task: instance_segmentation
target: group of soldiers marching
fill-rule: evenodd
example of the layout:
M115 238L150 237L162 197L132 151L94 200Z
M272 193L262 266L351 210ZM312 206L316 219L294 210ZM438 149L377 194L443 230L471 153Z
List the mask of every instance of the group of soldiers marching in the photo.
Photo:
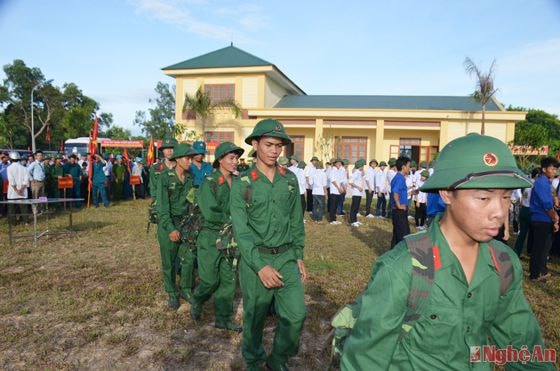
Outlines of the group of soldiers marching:
M284 370L288 357L297 354L300 336L305 316L303 285L306 275L303 259L304 234L303 217L296 175L276 164L283 146L292 142L279 121L269 119L259 122L245 142L253 147L254 157L252 165L238 173L239 159L245 150L231 142L223 142L215 149L215 159L211 165L203 161L206 150L204 142L197 141L192 145L178 142L172 137L163 138L161 148L164 159L150 168L150 181L153 200L150 211L151 219L157 223L157 234L161 255L164 288L168 296L168 307L174 310L178 308L182 299L190 303L190 317L195 320L201 319L203 304L214 296L215 328L239 332L243 330L242 353L249 369L258 369L263 361L272 370ZM272 352L267 356L262 345L264 321L272 305L278 319L277 331ZM238 274L243 298L243 326L231 320ZM199 281L195 288L195 264L197 265Z

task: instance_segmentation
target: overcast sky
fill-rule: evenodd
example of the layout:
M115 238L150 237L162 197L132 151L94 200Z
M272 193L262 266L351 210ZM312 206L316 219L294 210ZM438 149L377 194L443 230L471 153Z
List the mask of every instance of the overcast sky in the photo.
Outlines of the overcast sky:
M232 42L238 47L274 64L308 94L427 95L467 95L473 92L475 81L464 72L463 61L467 55L484 70L496 59L495 84L499 89L497 97L503 104L541 109L560 115L560 0L480 0L320 1L113 0L82 1L72 0L0 0L0 65L5 65L21 58L29 67L39 67L47 79L53 78L57 87L69 82L75 82L84 93L98 101L102 112L112 112L117 125L132 129L134 135L140 132L133 124L136 110L146 110L158 81L174 84L174 80L161 72L161 68L227 46Z

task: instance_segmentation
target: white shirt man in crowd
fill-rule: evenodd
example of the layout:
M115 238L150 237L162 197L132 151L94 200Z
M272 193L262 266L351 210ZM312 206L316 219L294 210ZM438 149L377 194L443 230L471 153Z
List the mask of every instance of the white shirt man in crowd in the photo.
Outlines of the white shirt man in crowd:
M11 164L7 168L8 185L7 200L24 200L28 198L28 193L29 179L27 169L20 162L20 155L16 152L11 152L9 156ZM24 222L28 224L28 207L23 205L9 204L8 207L9 223L16 224L16 213L21 214Z
M45 171L43 161L43 153L41 150L37 150L34 154L34 160L30 165L29 163L27 168L29 181L31 186L32 198L35 199L44 196L45 186Z
M371 212L371 205L374 197L373 197L376 191L375 186L375 175L376 169L378 164L376 160L372 160L366 168L364 172L365 188L366 201L365 208L365 214L367 218L372 218L375 216Z
M346 173L343 168L341 159L335 159L334 162L334 166L331 170L330 175L330 180L329 211L329 224L334 225L340 224L342 223L336 220L336 213L339 202L341 195L345 192L347 183Z
M312 217L314 221L318 223L322 221L324 213L325 202L327 195L327 176L320 163L319 162L313 174L312 179L312 187L313 209Z
M303 169L299 168L299 159L295 156L290 156L290 163L292 165L287 168L294 173L298 179L299 189L301 200L302 210L304 214L306 210L305 193L306 195L306 182L304 173ZM305 219L304 222L305 224Z
M376 169L374 173L375 181L375 192L377 193L377 197L376 212L375 217L385 217L386 213L388 186L387 174L385 172L387 165L384 161L381 161L379 168Z

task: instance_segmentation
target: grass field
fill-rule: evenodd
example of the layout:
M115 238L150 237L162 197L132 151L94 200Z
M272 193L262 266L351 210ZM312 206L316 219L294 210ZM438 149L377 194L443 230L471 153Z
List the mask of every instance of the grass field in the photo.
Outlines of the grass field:
M35 248L30 241L18 240L13 247L8 246L6 219L0 219L0 368L7 369L242 369L244 365L240 353L241 335L214 329L212 305L207 304L201 321L194 323L188 316L188 304L183 304L177 312L167 310L160 274L159 252L153 227L146 235L147 200L116 204L108 209L87 209L74 214L75 235L59 236L41 240ZM302 370L323 369L330 317L344 304L353 300L364 287L374 260L387 249L392 225L386 220L362 218L363 227L351 230L346 224L335 226L306 223L306 261L309 277L305 285L308 312L299 355L290 361L292 368ZM525 292L534 309L548 346L560 350L560 265L552 262L553 279L546 285L525 281ZM57 216L50 223L58 228L69 222L67 216ZM271 318L265 330L266 346L270 347L273 322ZM237 300L237 321L241 320L240 304Z

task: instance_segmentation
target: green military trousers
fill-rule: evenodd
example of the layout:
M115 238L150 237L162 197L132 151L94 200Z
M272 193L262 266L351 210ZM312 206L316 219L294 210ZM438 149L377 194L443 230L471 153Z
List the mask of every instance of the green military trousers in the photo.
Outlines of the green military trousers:
M201 304L209 300L212 295L214 295L214 304L216 320L216 324L223 324L229 322L232 315L236 284L236 275L231 263L216 247L216 241L219 237L219 232L205 228L198 234L197 243L198 275L199 273L200 283L197 287L194 294L194 300Z
M162 264L163 284L165 290L169 296L177 297L176 276L178 267L176 263L179 260L181 269L179 285L181 291L187 292L191 292L194 286L194 268L195 254L183 243L177 243L170 241L167 233L158 225L158 240L160 247L160 252Z
M272 289L265 288L257 273L252 270L242 258L240 265L240 282L243 298L243 328L242 353L248 367L254 367L266 359L266 354L262 344L262 339L265 320L271 303L274 298L274 307L278 320L272 351L267 361L271 367L284 364L290 356L296 355L298 351L301 332L306 314L304 299L304 290L295 252L292 248L282 253L274 255L261 254L262 258L271 266L277 270L283 277L284 286Z

